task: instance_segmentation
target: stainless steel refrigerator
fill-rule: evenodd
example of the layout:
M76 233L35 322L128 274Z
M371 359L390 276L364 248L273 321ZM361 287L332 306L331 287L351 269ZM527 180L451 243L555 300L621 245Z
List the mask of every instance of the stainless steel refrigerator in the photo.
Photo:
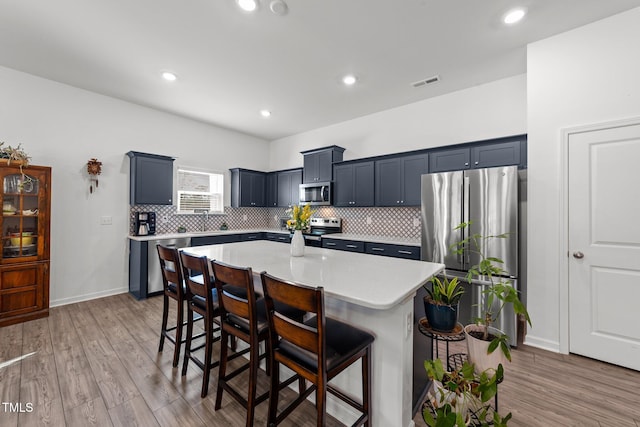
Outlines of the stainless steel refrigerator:
M449 276L465 276L469 267L478 264L479 256L473 253L455 254L450 248L470 234L493 235L509 233L506 239L489 239L482 249L486 256L495 257L505 261L501 266L505 272L504 277L512 282L514 287L518 290L518 171L516 166L510 166L422 175L422 260L446 264L445 273ZM476 277L469 286L465 283L466 291L459 305L459 321L464 325L472 322L481 316L480 304L483 296L482 292L488 281L482 277ZM509 304L494 325L510 336L511 344L515 347L517 340L517 320L512 308ZM454 230L461 223L471 221L471 226L464 230Z

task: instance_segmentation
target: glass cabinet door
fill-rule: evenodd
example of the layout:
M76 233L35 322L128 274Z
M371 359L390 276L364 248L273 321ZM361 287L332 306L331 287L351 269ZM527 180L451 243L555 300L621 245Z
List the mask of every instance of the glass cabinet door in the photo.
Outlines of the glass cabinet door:
M40 174L26 172L22 173L10 173L2 176L2 204L3 208L2 225L2 260L18 259L22 260L26 257L36 257L41 254L44 237L39 222L42 208L41 185Z

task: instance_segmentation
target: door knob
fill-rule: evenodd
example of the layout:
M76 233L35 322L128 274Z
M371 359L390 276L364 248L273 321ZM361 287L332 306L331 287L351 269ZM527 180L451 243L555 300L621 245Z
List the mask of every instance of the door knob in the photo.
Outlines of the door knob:
M584 254L582 252L578 251L577 251L573 253L573 257L577 259L581 259L584 258Z

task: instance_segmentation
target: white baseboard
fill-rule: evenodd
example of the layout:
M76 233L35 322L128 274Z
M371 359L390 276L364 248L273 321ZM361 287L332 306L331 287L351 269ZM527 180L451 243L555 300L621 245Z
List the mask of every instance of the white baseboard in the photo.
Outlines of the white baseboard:
M530 346L557 353L561 353L560 348L560 344L559 342L537 337L527 334L524 340L524 344Z
M66 298L59 299L50 301L50 307L61 306L74 303L100 298L128 292L128 287L121 287L119 288L87 294Z

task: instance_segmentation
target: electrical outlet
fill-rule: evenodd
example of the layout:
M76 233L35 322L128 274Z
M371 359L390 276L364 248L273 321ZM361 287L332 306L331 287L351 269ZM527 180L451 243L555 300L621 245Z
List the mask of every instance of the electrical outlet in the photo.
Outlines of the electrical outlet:
M413 220L413 226L416 227L420 226L420 219L417 217L416 216Z
M367 225L371 225L372 223L372 218L369 216L367 216L366 219L366 223Z
M161 221L164 225L165 224L169 222L169 216L165 214L163 216L162 214Z
M413 325L413 314L412 312L408 312L406 318L406 325L405 338L409 337L412 331Z
M100 219L100 224L103 225L112 225L112 217L110 216L102 216Z
M247 221L247 219L248 219L246 214L244 214L243 217L243 221Z

